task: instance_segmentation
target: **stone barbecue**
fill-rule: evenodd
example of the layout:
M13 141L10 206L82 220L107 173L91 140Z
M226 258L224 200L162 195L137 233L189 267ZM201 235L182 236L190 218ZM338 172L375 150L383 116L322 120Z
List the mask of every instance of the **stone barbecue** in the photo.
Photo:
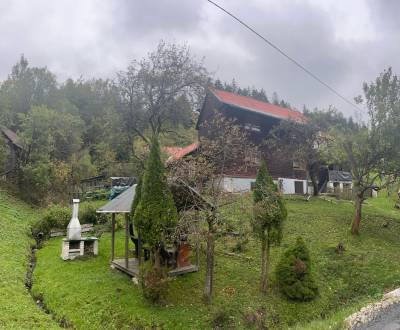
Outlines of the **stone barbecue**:
M62 247L61 258L64 260L72 260L79 256L98 255L98 239L95 237L81 237L81 226L78 217L79 199L73 199L73 208L72 217L67 227L67 237L62 240Z

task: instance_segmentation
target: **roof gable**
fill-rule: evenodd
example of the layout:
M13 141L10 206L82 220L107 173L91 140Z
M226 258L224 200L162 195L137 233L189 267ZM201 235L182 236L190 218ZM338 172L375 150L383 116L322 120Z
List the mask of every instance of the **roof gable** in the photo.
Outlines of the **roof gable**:
M14 145L19 148L22 149L22 146L20 142L19 138L16 133L5 127L1 127L1 131L6 138Z
M210 92L222 103L242 109L255 112L272 117L289 120L299 121L303 121L305 120L304 116L301 112L282 107L272 104L265 102L260 101L252 98L240 95L229 92L216 89L210 89Z

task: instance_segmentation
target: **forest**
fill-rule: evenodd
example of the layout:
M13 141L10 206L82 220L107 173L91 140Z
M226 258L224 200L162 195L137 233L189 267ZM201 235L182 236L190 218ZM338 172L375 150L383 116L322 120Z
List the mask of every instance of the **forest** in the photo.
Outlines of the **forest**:
M156 49L143 59L133 59L128 67L108 79L100 78L86 79L82 77L61 81L46 67L34 67L23 54L4 81L0 82L0 125L16 132L23 149L18 158L17 168L9 180L24 199L35 203L43 202L64 201L73 194L82 179L98 175L113 176L139 176L142 170L151 130L155 128L151 119L157 113L157 120L163 122L159 132L162 146L186 146L197 139L195 128L198 113L207 89L211 86L262 100L269 101L265 90L252 87L241 88L235 80L222 83L220 79L214 79L201 61L197 60L186 46L165 43L161 41ZM4 138L0 143L0 168L4 168L8 156ZM271 102L289 107L289 103L279 99L277 93L271 93ZM30 194L33 188L36 194Z

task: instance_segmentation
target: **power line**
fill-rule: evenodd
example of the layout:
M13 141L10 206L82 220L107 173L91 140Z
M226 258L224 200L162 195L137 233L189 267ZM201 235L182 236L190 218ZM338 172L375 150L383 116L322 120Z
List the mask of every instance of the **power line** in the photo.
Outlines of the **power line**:
M362 111L358 106L341 94L328 84L326 83L320 78L300 63L277 46L255 30L255 29L227 10L213 1L211 0L206 0L210 3L231 17L253 33L260 38L266 43L294 64L305 72L315 80L327 88L333 93L340 98L358 110Z

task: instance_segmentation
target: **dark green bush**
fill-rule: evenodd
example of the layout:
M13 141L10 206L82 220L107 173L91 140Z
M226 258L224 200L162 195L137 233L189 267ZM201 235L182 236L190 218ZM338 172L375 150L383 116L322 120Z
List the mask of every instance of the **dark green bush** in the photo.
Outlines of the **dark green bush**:
M85 199L88 200L106 200L108 197L110 192L106 189L99 189L85 193Z
M153 304L161 304L165 302L168 286L168 277L162 272L158 272L152 269L150 269L144 272L142 285L143 295L147 300Z
M93 205L91 204L85 203L81 205L79 209L79 219L81 224L103 224L107 222L107 217L105 214L101 213L96 213L97 208Z
M55 228L60 229L66 230L67 227L72 215L72 208L58 205L53 205L48 208L44 214L43 218L34 224L31 229L32 233L35 238L39 238L39 236L46 238L50 236L50 231ZM103 214L96 213L96 206L86 203L80 204L79 213L79 219L81 224L103 224L107 223L107 216Z
M59 228L63 229L67 227L72 214L69 208L58 205L53 205L47 209L42 219L35 223L32 227L32 233L35 238L39 238L39 236L43 236L45 238L50 236L50 231L54 228Z
M301 301L306 301L314 299L318 293L318 289L312 276L311 269L311 262L308 250L302 238L299 237L293 247L286 250L277 266L276 275L280 291L289 299Z

